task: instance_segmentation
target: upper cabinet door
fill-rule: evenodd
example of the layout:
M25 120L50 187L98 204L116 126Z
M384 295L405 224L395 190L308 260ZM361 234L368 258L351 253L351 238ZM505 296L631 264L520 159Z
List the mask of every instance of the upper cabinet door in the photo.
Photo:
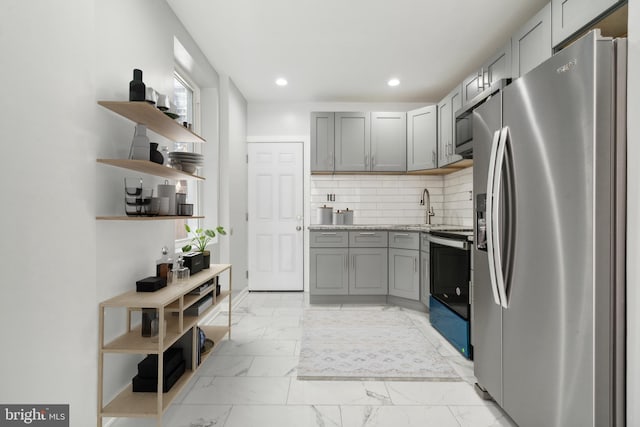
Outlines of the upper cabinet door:
M346 112L344 113L335 113L335 171L348 171L353 172L366 171L370 169L370 113L352 112Z
M464 90L460 86L456 86L438 105L438 167L442 167L462 159L463 158L455 153L455 113L462 107Z
M462 85L462 104L465 104L472 100L475 96L482 92L484 88L484 76L485 74L483 68L473 73L463 80Z
M512 51L511 39L509 39L507 43L490 58L485 64L482 69L483 75L483 87L487 88L501 79L510 78L512 77L512 61L511 57Z
M458 162L456 161L462 160L462 156L455 154L455 116L456 112L462 108L462 96L460 86L458 86L452 90L448 96L449 96L451 106L451 110L450 127L451 125L450 138L451 140L449 146L449 163Z
M437 119L437 105L434 105L407 112L407 170L411 171L437 168L438 136L437 128L438 124Z
M333 172L334 168L333 164L334 160L334 113L328 112L311 112L311 136L310 140L311 152L311 172Z
M519 77L525 74L552 56L553 52L551 38L552 31L551 26L551 3L549 3L533 17L518 31L512 36L513 58L513 77Z
M622 0L552 0L552 42L554 48L572 36L579 30L587 25L614 6L622 2Z
M407 115L403 112L371 112L371 128L370 171L396 171L403 172L407 170L406 158L407 140Z

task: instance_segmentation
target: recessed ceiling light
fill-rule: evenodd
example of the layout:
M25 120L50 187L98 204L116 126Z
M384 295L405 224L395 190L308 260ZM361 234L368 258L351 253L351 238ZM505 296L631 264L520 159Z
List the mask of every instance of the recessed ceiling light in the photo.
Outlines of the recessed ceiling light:
M395 78L391 78L393 79L388 80L387 84L392 87L398 86L400 83L399 79Z
M275 82L278 86L286 86L288 83L286 79L282 78L278 78Z

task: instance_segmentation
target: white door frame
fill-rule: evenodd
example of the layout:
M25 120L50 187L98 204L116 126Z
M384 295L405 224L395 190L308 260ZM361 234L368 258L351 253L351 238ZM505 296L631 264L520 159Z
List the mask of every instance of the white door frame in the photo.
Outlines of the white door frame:
M284 135L280 136L272 135L266 136L247 136L247 143L301 143L303 152L303 218L302 222L303 226L303 291L308 293L309 285L309 271L308 246L309 233L308 228L309 224L310 188L310 154L309 150L310 140L310 135Z

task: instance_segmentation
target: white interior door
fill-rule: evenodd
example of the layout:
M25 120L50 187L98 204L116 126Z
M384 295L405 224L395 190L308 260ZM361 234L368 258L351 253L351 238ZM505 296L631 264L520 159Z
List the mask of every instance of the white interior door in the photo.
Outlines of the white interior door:
M248 290L257 291L303 291L303 275L303 143L282 143L249 143L248 180L248 190L249 270Z

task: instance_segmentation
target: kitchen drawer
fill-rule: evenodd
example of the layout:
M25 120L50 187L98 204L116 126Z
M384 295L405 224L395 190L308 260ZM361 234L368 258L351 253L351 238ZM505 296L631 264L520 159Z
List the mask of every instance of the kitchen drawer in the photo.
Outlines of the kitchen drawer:
M420 236L420 250L424 251L429 252L429 241L428 239L429 233L421 233Z
M407 249L411 249L418 250L420 243L420 237L419 233L415 232L389 232L389 248Z
M347 231L311 231L310 234L310 247L348 247L349 240Z
M349 247L382 247L386 248L388 245L388 231L350 231L349 234Z

